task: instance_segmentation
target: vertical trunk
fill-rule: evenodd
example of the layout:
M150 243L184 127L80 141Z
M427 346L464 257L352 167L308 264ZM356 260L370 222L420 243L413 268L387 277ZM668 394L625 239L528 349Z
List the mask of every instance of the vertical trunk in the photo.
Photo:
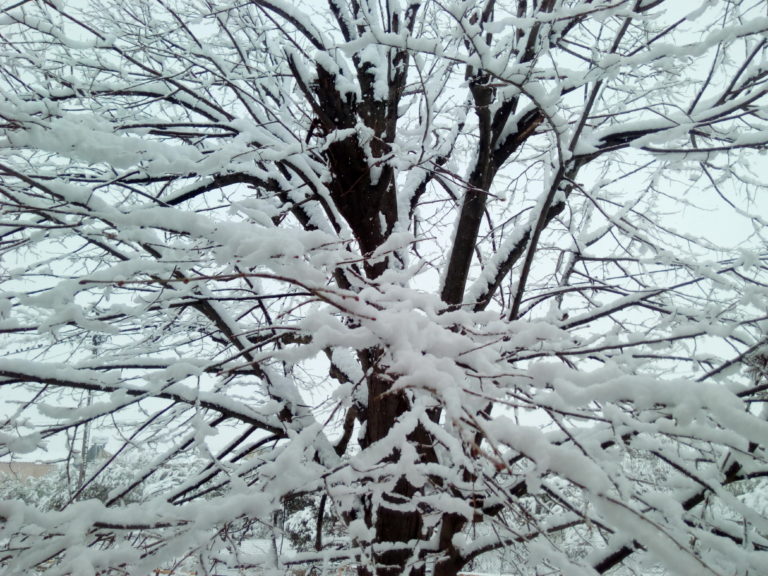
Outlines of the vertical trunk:
M427 568L414 553L417 543L426 544L428 540L436 540L439 552L443 553L443 559L434 568L434 576L455 576L464 563L453 545L453 536L463 528L466 519L459 515L445 514L438 528L437 538L425 532L422 520L422 511L417 508L414 501L420 489L415 487L402 476L396 479L394 490L383 497L381 503L368 499L365 503L366 524L376 532L371 552L376 566L361 566L358 571L361 576L425 576ZM368 352L365 357L369 375L368 381L369 395L365 435L360 441L364 447L386 438L396 421L409 410L409 402L405 392L391 392L392 380L376 362L380 353ZM437 456L433 448L434 440L424 427L418 425L406 440L415 447L422 463L437 463ZM384 462L396 462L400 456L396 446L386 458Z
M418 490L403 477L396 479L394 491L384 495L381 502L375 502L369 497L365 502L365 521L369 528L373 528L375 535L372 550L375 566L360 566L359 571L360 576L424 576L424 566L411 566L414 542L422 537L422 523L420 513L412 507L412 499ZM404 391L390 392L392 380L378 363L380 351L367 350L362 359L369 372L368 383L369 397L366 412L366 429L360 444L367 446L385 439L398 418L408 411L409 403ZM396 462L400 455L396 448L386 457L385 462Z
M332 178L327 185L335 206L352 230L364 260L362 268L367 278L376 281L390 266L399 264L393 257L369 262L368 257L386 241L398 222L396 170L388 161L396 135L399 103L406 85L408 62L408 52L389 51L389 91L384 99L375 90L378 65L358 57L353 58L361 93L355 99L338 93L334 76L318 65L314 95L305 87L320 126L326 133L356 127L360 121L375 135L365 148L356 136L330 142L324 153ZM415 507L420 488L413 486L404 475L392 478L393 490L378 500L371 497L364 499L363 511L365 524L374 534L369 552L374 565L358 567L359 576L425 576L427 570L416 552L433 534L426 533L422 518L423 511ZM409 413L410 403L405 391L391 391L393 380L388 373L381 349L360 350L358 355L367 378L368 398L367 405L358 407L357 414L365 432L359 441L364 448L387 438L398 419ZM449 560L436 568L442 576L455 575L461 565L452 545L452 537L463 527L463 518L448 516L439 527L439 547ZM406 440L416 448L421 463L435 463L437 459L431 435L419 425ZM411 28L420 3L411 2L405 14L405 27ZM401 456L395 445L383 459L382 464L397 462ZM389 24L394 31L402 27L401 14L392 14Z

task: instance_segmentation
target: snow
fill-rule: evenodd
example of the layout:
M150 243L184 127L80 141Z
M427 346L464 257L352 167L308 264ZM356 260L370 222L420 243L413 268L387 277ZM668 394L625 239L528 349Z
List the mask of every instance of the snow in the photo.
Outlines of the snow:
M4 496L0 501L0 572L7 574L146 574L162 565L200 574L277 574L314 567L326 574L392 560L400 571L459 555L479 573L591 575L623 545L633 548L612 573L757 574L766 563L765 401L762 367L766 322L765 171L758 155L766 143L765 17L756 4L711 2L693 8L666 0L638 13L627 3L497 3L484 17L477 2L301 2L290 0L124 3L23 3L0 17L0 371L0 453L19 462L47 449L67 467L49 507ZM456 225L469 192L483 199L484 213L461 247ZM111 458L87 472L81 457L95 437L104 437ZM446 278L458 247L471 256L468 277ZM368 162L361 168L330 159L346 146ZM463 289L451 307L439 297L447 279ZM124 466L130 471L100 494L100 480ZM321 501L323 548L313 549ZM305 543L279 547L298 526ZM413 516L422 523L410 533L403 530ZM131 466L137 450L152 456Z

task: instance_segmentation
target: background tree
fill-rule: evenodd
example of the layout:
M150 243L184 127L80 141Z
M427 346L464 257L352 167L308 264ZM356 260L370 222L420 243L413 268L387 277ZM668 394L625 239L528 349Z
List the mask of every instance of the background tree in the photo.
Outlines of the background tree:
M741 364L765 346L768 277L761 158L768 144L766 14L763 0L719 0L693 5L669 0L367 0L121 1L11 0L0 19L0 172L2 275L0 384L7 404L0 439L7 454L29 451L89 422L103 436L111 429L116 460L151 442L158 457L105 502L83 501L44 515L18 500L1 503L4 574L138 574L188 557L202 575L229 568L248 573L328 563L356 566L360 575L448 575L502 548L520 573L596 574L616 570L689 574L755 574L768 564L765 509L746 505L731 487L766 478L765 382L739 374ZM286 501L317 497L319 518L329 511L345 525L345 536L324 542L322 521L310 550L280 554L253 553L247 545L252 525L271 526ZM146 503L120 506L120 501L192 450L209 462ZM99 337L98 357L87 349Z
M136 472L151 464L153 456L141 451L134 451L128 456L112 461L109 454L95 458L89 458L84 472L85 482L78 483L81 470L78 462L68 459L62 462L47 464L48 472L44 474L29 475L22 469L17 472L12 468L0 477L0 499L7 500L17 499L33 505L42 511L61 510L76 500L95 499L105 502L111 499L113 490L123 490L132 480ZM121 498L117 502L122 505L146 500L168 489L169 485L179 484L189 475L189 471L204 466L208 462L198 461L189 455L184 462L167 467L152 476L151 481L144 483Z

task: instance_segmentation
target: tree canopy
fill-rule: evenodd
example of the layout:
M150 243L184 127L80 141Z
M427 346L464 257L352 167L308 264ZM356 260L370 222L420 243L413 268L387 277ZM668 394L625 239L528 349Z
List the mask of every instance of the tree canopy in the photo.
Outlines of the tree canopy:
M199 574L284 574L288 570L345 568L362 576L453 576L502 551L515 574L614 574L754 575L768 566L767 376L768 250L765 153L768 146L768 17L764 0L311 0L9 0L0 20L0 455L20 459L37 449L68 444L92 430L109 439L111 456L83 479L83 488L50 510L18 499L0 500L0 568L4 574L144 575L159 567L185 566ZM303 546L254 551L253 535L283 530L279 521L305 501ZM148 448L156 455L100 500L89 499L85 487Z

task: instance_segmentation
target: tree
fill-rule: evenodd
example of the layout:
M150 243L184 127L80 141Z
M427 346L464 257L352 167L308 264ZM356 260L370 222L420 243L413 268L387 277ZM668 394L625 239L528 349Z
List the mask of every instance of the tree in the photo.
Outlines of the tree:
M74 462L70 459L57 463L49 463L47 473L35 475L25 474L23 469L16 473L12 470L1 476L0 500L21 500L43 511L60 510L67 506L73 501L83 499L97 499L101 501L108 501L113 490L124 490L125 485L132 481L136 471L148 465L152 459L149 454L139 452L122 459L106 462L101 458L88 460L84 474L88 482L78 483L80 475L79 462ZM167 488L168 483L179 484L186 477L191 467L204 466L208 462L195 462L188 459L183 470L180 466L164 468L161 474L152 475L153 482L149 484L142 484L117 501L121 504L140 502L149 498L157 492Z
M762 0L715 0L692 5L668 0L417 0L387 1L195 0L11 0L0 20L2 275L0 381L7 404L2 441L6 453L24 453L87 426L122 443L115 460L146 444L157 446L157 460L104 503L82 500L43 515L19 500L1 503L4 574L138 574L189 557L199 573L278 574L291 567L348 565L361 575L450 575L502 549L522 574L638 573L757 574L768 564L765 509L746 505L736 486L766 491L765 382L741 367L765 351L768 298L763 159L768 141L768 21ZM272 554L248 552L249 526L272 527L285 505L302 497L317 502L316 538L308 549ZM209 462L146 503L118 503L191 450ZM323 540L326 516L344 525L344 535Z

